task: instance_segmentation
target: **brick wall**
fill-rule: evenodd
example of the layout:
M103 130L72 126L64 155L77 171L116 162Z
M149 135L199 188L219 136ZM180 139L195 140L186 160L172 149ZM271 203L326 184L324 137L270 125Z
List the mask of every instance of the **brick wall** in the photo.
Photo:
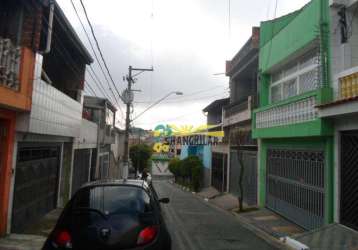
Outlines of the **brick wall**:
M42 23L43 12L42 7L36 1L32 0L30 0L29 6L31 6L31 9L25 11L23 18L23 23L22 34L21 45L36 50L38 50L40 46L41 29Z

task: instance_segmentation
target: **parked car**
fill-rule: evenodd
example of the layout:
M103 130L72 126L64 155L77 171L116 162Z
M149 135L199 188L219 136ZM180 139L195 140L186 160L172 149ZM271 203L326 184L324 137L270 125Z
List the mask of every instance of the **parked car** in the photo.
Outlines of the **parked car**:
M89 183L79 189L65 208L53 230L44 245L43 250L67 249L80 250L118 250L122 249L145 250L171 250L171 239L161 213L160 203L169 203L169 198L159 199L153 187L142 180L103 180Z

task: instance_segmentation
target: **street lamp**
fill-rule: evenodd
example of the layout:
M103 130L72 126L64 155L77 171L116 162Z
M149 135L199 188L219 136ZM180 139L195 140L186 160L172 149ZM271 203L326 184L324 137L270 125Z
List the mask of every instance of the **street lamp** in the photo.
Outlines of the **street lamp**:
M130 121L133 121L140 117L142 115L150 109L154 107L154 106L158 104L167 98L171 95L175 94L176 95L183 95L183 92L177 91L173 91L171 92L170 92L166 95L152 104L139 114L134 118Z

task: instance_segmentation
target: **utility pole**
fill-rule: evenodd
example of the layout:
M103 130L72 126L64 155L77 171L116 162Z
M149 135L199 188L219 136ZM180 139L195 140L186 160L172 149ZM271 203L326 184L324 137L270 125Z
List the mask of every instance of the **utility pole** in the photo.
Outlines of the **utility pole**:
M132 86L135 82L135 81L134 77L146 71L153 71L153 67L149 69L134 68L131 66L129 66L129 70L128 74L126 78L127 82L127 89L123 92L122 96L123 100L126 105L126 112L125 133L124 153L123 178L126 179L128 178L129 158L129 136L130 124L131 120L130 119L131 107L134 98L133 91L138 91L136 90L132 90ZM131 74L135 71L138 71L138 73L134 75Z

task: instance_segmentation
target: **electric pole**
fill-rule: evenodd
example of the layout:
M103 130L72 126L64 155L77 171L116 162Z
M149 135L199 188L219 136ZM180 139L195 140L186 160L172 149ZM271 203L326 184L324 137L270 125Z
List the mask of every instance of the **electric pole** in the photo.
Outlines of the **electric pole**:
M129 66L129 70L128 74L126 78L127 82L127 89L123 92L122 96L123 100L126 105L126 115L125 130L125 134L124 153L123 178L126 179L128 178L129 158L129 134L131 119L130 121L131 106L133 102L134 98L133 89L132 91L132 86L135 82L135 81L134 77L146 71L153 71L153 67L149 69L146 69L134 68L131 66ZM138 71L138 73L133 76L131 72Z

